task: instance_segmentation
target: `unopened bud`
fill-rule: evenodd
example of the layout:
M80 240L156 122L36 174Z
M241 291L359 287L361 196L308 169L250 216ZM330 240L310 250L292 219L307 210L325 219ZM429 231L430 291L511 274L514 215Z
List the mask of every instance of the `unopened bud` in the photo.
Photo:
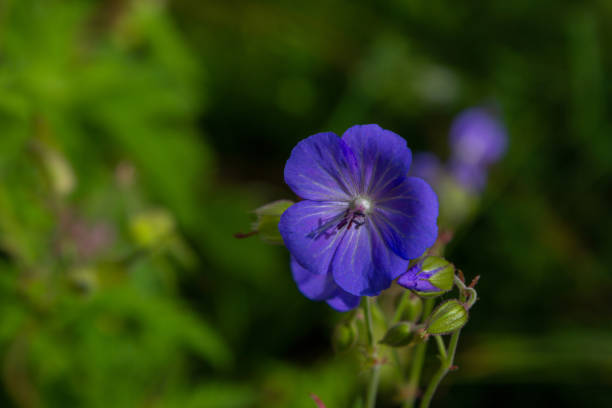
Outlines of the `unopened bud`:
M457 300L453 299L445 302L438 306L433 312L428 321L426 328L426 333L432 335L437 335L448 334L460 329L468 322L468 313L464 305Z
M355 344L357 337L357 329L353 323L341 323L335 328L332 339L332 344L334 349L338 352L343 352L348 350Z
M434 256L429 256L408 269L406 273L399 277L397 283L406 288L415 291L419 296L426 297L433 297L438 296L452 289L454 277L454 266L442 257Z
M132 236L137 243L144 247L151 248L158 246L174 232L175 228L175 223L172 214L164 210L159 209L157 210L151 210L140 213L134 216L130 221L129 227Z
M36 148L39 153L44 168L50 182L51 187L56 194L60 196L65 196L71 193L74 189L76 185L76 178L72 168L66 157L56 150L41 144L37 144Z
M400 322L389 329L383 338L380 343L394 347L398 347L403 346L411 342L412 338L412 325L407 322Z
M289 200L279 200L265 205L255 210L256 220L252 226L252 230L258 233L259 237L265 242L273 244L282 244L283 242L282 238L278 229L280 218L284 211L295 203Z

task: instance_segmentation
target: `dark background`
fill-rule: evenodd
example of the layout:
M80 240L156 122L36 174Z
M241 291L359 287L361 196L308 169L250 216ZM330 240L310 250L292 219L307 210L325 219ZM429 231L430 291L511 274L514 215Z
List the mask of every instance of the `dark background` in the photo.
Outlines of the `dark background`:
M612 251L610 205L612 201L611 1L339 1L271 1L121 0L108 1L0 0L0 406L23 407L314 407L308 393L317 393L329 407L350 407L364 388L367 371L355 365L354 354L333 354L329 334L341 316L323 304L308 301L297 291L289 273L287 250L257 240L235 240L232 233L249 231L252 209L279 198L294 198L283 182L283 165L296 141L325 129L341 133L355 123L376 123L405 137L413 151L432 151L446 159L448 128L455 114L472 105L493 104L501 111L511 139L506 157L493 168L476 213L460 227L445 254L469 276L481 275L479 299L463 332L456 361L461 369L447 376L433 406L612 406ZM379 406L394 406L394 388L383 379Z

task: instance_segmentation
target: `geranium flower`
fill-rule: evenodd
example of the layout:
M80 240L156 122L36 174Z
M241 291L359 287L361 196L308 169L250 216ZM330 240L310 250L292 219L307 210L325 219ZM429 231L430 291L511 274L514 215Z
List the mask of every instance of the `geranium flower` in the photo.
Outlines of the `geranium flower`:
M327 300L336 310L347 310L357 306L360 296L374 296L390 286L391 281L407 270L409 260L421 256L435 241L437 234L438 203L435 193L423 179L407 176L411 161L411 152L403 138L376 125L362 125L349 128L341 138L331 132L315 134L301 141L293 150L285 168L285 181L298 196L304 199L288 208L280 218L279 229L284 242L292 255L292 271L298 287L304 295L314 300Z
M451 126L449 141L452 153L451 156L452 161L466 165L476 166L481 167L490 165L498 161L502 158L506 151L508 138L506 130L503 124L498 117L493 111L483 107L474 107L461 112L454 120Z

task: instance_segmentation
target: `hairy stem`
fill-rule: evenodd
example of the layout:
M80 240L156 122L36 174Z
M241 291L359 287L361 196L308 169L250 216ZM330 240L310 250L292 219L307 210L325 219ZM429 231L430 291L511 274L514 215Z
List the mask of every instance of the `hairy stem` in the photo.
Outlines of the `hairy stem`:
M440 355L440 356L443 361L447 359L447 353L445 345L443 340L441 336L434 336L437 343L438 348Z
M378 362L379 361L374 361L374 365L372 369L372 372L366 395L366 408L374 408L376 404L376 399L380 374L380 366ZM373 352L375 350L375 346L371 310L370 297L365 296L363 304L368 344L369 349ZM374 355L375 360L376 360L376 356Z
M415 406L415 402L418 392L421 373L423 368L427 345L427 341L426 340L417 345L414 350L408 385L408 394L402 408L412 408ZM434 303L434 299L427 299L424 304L423 317L423 322L427 319L433 308Z
M376 363L373 368L371 377L367 392L366 399L366 408L374 408L376 404L376 399L379 380L380 374L380 365Z
M460 329L459 331L454 332L451 338L448 351L445 356L441 356L441 365L432 378L421 401L420 408L428 408L432 398L442 380L446 375L453 364L460 333Z
M402 316L403 311L406 306L406 303L409 301L410 297L410 291L404 291L399 302L395 313L392 320L391 321L391 326L399 322Z

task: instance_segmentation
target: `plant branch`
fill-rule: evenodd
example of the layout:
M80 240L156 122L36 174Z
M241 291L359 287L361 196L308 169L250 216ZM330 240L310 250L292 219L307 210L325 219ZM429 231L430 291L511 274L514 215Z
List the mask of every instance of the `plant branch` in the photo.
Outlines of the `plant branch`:
M421 373L423 368L427 345L427 340L425 340L417 345L416 346L414 351L408 386L408 395L403 405L403 408L412 408L415 406L415 402L418 392ZM427 299L424 304L423 316L422 320L425 321L429 316L433 308L434 303L434 299Z
M436 391L440 383L453 365L455 355L460 333L460 329L459 331L454 332L451 338L448 351L446 358L441 358L441 365L432 378L421 401L420 408L428 408L432 398Z
M376 402L376 398L380 374L380 365L374 353L374 364L369 384L366 395L366 408L375 408ZM364 299L363 304L365 319L366 329L369 351L375 353L375 346L373 329L371 307L370 303L371 301L370 297L365 296Z

